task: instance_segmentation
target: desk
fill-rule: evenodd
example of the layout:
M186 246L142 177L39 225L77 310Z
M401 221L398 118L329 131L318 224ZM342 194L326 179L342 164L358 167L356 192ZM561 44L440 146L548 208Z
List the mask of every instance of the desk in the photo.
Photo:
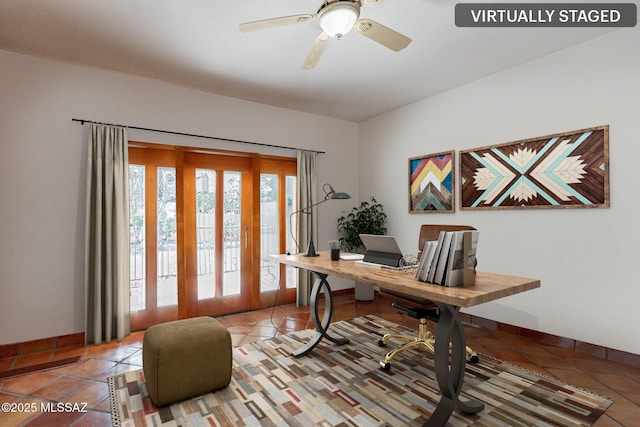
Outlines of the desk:
M347 339L330 335L329 329L333 312L333 302L331 289L326 277L332 275L374 285L382 289L404 293L432 300L439 308L441 314L435 336L434 370L442 397L426 426L444 426L456 407L464 412L473 414L482 410L485 406L479 401L460 401L459 397L465 370L466 358L464 330L459 317L460 308L473 306L540 287L540 280L482 272L476 274L475 285L468 287L445 287L417 281L412 272L375 267L359 264L354 261L331 261L328 252L320 252L318 257L305 257L301 255L272 255L271 259L277 262L309 270L319 278L313 285L310 298L310 306L311 316L316 332L313 338L300 349L291 354L295 357L301 357L312 351L324 337L337 344L348 344ZM321 320L318 305L318 297L325 289L325 300L324 313Z

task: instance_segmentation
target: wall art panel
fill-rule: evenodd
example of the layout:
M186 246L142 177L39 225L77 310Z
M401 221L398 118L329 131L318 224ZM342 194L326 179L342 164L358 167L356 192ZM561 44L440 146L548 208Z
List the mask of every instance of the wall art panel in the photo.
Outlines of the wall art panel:
M455 158L454 151L449 151L409 159L409 213L452 213L455 209L454 187L455 165Z
M460 151L460 210L535 208L609 208L609 130L608 125L469 150Z

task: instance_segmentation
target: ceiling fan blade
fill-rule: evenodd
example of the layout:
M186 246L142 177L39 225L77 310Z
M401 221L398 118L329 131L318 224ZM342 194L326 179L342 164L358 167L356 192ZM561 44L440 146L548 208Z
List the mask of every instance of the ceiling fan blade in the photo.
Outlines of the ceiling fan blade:
M303 14L297 15L287 16L256 21L239 24L240 31L247 32L261 30L276 27L294 24L308 21L313 19L313 15L309 14Z
M411 39L377 22L367 19L361 19L356 23L355 28L357 32L386 47L397 52L407 47L410 43Z
M317 64L324 51L328 45L330 37L326 34L323 31L316 39L312 46L301 67L301 69L306 70L314 68Z

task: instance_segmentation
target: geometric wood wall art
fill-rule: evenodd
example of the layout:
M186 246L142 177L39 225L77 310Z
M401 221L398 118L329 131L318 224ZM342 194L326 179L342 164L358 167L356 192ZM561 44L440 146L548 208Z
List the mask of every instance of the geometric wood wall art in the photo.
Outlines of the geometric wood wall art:
M461 185L460 206L461 210L488 209L544 208L609 208L609 126L602 126L475 149L460 152Z
M454 162L455 158L453 150L409 159L409 213L453 213L455 208L454 187L454 179L455 173Z

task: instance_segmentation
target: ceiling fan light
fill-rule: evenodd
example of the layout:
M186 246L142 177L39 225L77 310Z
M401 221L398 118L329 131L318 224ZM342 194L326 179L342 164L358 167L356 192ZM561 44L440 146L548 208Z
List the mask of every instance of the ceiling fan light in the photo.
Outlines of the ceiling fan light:
M320 26L324 32L326 34L332 37L337 37L339 38L351 31L359 16L359 9L356 4L349 2L341 2L340 1L331 4L321 11L318 20Z

